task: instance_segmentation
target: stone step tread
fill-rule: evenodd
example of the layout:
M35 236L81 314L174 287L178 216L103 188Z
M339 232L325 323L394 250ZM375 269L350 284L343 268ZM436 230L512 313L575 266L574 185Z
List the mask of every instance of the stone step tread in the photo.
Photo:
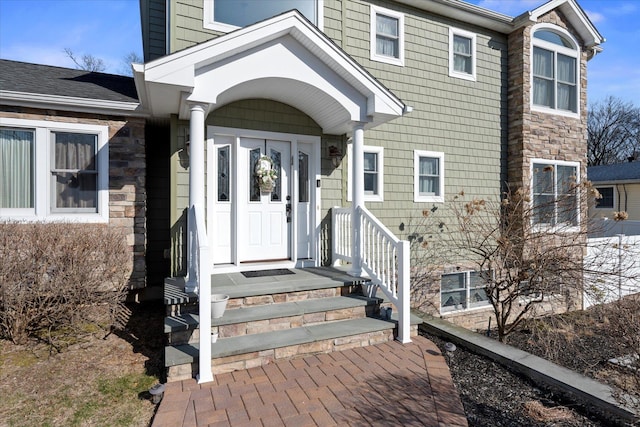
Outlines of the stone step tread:
M292 270L295 274L279 276L270 276L251 278L242 278L241 273L212 275L211 294L227 294L231 299L249 297L335 288L360 284L367 279L356 278L334 269L318 267L298 270ZM180 277L165 278L164 285L164 299L165 305L196 303L198 299L196 294L184 293L184 278Z
M308 343L386 330L394 328L395 322L369 318L359 318L315 325L257 334L218 339L216 343L212 343L212 358L218 358ZM165 347L165 367L191 363L198 359L198 345L182 345Z
M377 299L368 298L358 295L347 295L349 296L330 297L264 305L250 306L226 310L223 317L212 319L212 326L230 325L239 323L264 320L337 310L368 306L378 303ZM195 314L184 314L165 318L164 333L188 330L197 328L199 323L199 316Z

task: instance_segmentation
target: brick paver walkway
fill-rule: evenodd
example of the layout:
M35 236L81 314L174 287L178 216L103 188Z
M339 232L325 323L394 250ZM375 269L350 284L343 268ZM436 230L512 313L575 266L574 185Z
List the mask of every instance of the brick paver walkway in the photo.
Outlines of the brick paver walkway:
M167 384L164 397L153 422L152 427L223 426L329 426L333 425L374 426L468 426L459 396L453 385L448 367L437 346L423 337L413 337L413 343L404 345L395 342L290 360L278 361L268 365L215 376L215 382L199 385L193 380Z

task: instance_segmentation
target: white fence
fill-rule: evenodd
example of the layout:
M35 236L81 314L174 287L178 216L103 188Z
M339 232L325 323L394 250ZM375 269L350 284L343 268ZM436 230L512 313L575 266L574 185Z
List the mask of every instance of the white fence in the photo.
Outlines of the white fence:
M585 259L585 278L584 309L595 304L614 301L626 295L640 292L640 235L629 235L620 234L609 237L591 238L588 241L587 255Z

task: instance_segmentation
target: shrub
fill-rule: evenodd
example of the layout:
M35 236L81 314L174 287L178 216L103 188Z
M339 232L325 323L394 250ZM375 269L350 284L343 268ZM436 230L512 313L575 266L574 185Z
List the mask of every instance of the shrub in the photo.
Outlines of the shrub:
M8 222L0 224L0 335L22 345L26 343L30 336L40 336L53 345L51 331L69 331L91 319L94 313L91 308L98 306L108 309L109 317L106 322L111 326L127 291L127 278L131 268L131 259L125 237L121 231L103 224L49 223L29 223Z

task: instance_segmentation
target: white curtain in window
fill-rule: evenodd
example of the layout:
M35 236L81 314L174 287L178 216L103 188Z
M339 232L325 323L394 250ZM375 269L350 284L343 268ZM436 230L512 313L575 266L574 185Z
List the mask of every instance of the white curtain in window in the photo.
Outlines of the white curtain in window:
M435 158L421 157L419 163L419 191L421 194L434 195L439 195L439 159Z
M54 170L52 176L55 182L55 208L97 208L97 181L96 158L96 136L89 134L54 133Z
M398 58L399 56L399 45L398 38L399 34L398 29L398 19L382 15L376 15L376 54Z
M28 130L0 129L0 208L33 208L33 183L34 133Z
M558 54L557 64L558 86L558 108L565 110L576 111L575 107L576 101L575 85L576 79L576 62L575 58L568 57L564 55Z
M454 38L454 70L457 71L466 73L471 74L472 70L471 69L472 60L471 55L471 39L464 37L459 36L455 35Z
M534 76L533 87L533 103L537 105L543 105L553 108L554 104L553 99L553 52L534 47L533 56L533 72Z

